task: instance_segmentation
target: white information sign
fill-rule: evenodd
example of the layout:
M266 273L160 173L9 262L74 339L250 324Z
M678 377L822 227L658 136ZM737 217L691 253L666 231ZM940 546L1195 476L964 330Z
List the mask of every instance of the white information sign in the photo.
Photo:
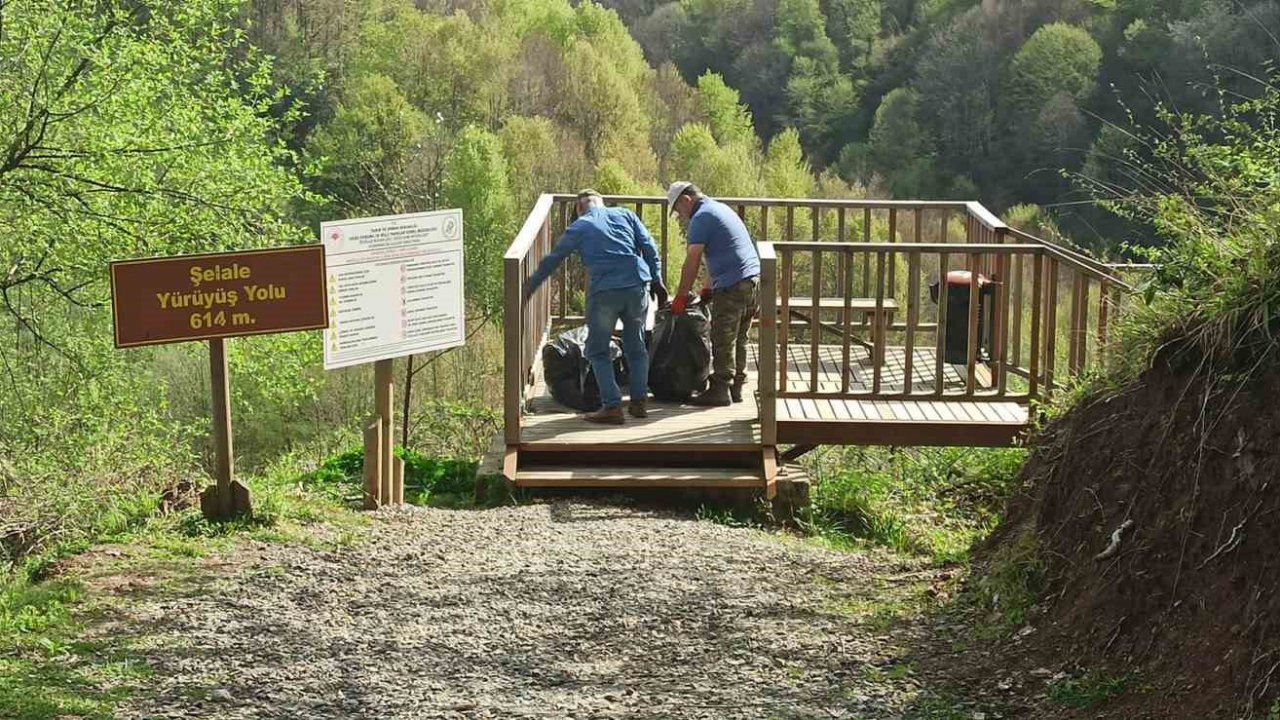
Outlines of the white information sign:
M328 301L330 305L330 326L325 335L325 369L332 369L463 345L464 325L462 210L452 210L325 222L321 226L328 278Z

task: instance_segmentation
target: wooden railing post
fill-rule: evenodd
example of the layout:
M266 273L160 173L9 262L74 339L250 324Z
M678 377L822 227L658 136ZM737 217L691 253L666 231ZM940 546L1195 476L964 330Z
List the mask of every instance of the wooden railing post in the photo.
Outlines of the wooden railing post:
M518 444L520 440L521 401L523 382L522 354L523 346L522 330L523 326L523 278L521 258L504 258L504 307L508 316L504 324L504 438L508 445Z
M760 305L760 346L758 354L758 394L762 444L767 447L777 445L776 409L778 376L777 371L778 353L776 332L778 287L777 278L777 260L772 243L762 242L758 248L761 264Z

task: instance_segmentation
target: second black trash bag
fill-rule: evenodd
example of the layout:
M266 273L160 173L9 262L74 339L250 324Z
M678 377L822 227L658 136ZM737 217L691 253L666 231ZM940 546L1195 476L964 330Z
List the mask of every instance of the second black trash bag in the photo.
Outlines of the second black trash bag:
M549 391L556 401L568 407L591 412L601 406L599 388L589 361L585 358L585 346L588 329L584 326L563 333L549 341L542 349L543 371ZM626 387L628 381L626 368L620 343L616 339L610 338L610 356L613 369L621 387Z
M673 315L668 307L657 310L649 351L650 362L648 384L653 397L659 401L678 402L687 401L692 395L704 389L711 372L710 315L708 305L691 304L683 315Z

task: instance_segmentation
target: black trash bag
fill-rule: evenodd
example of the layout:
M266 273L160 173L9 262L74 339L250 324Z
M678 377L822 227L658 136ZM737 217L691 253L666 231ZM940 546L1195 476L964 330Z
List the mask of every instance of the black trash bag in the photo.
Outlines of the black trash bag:
M694 394L703 390L711 373L710 312L706 304L696 303L688 306L685 315L673 315L667 306L655 313L655 323L649 348L650 361L648 386L656 400L672 402L685 402Z
M601 406L599 387L590 363L585 356L585 344L589 328L584 326L563 333L547 343L542 350L543 371L549 391L556 401L568 407L585 411L593 411ZM621 346L617 339L610 338L610 356L612 365L620 386L625 387L628 381L627 370Z

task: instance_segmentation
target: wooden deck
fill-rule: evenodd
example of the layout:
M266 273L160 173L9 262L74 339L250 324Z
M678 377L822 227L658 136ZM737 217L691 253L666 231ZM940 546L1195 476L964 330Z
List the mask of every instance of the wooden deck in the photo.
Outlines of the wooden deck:
M781 459L821 444L996 446L1013 444L1029 425L1028 404L1044 398L1105 356L1110 328L1132 290L1103 263L1009 227L977 202L750 198L724 199L759 232L761 310L757 345L766 349L759 368L752 357L747 402L720 409L649 401L649 419L627 418L624 426L594 426L550 399L538 381L540 351L548 328L582 325L580 293L587 285L579 264L529 293L528 280L577 211L573 194L542 194L503 256L504 318L503 474L521 486L555 487L762 487L772 495ZM610 196L607 203L657 211L659 252L665 263L672 251L667 200L660 196ZM1001 358L991 366L938 365L935 351L961 337L961 356ZM925 287L942 281L949 289L934 301ZM952 289L968 282L968 301L952 300Z
M783 398L777 401L778 441L790 444L880 444L1008 446L1027 427L1029 414L1021 402L990 399L941 399ZM750 350L745 402L722 408L706 408L650 400L648 419L628 418L624 426L599 426L582 421L580 413L557 403L539 381L522 424L521 448L533 451L563 450L633 452L652 451L660 447L669 452L758 450L761 444L756 376L758 371L755 345ZM787 390L801 394L811 389L811 346L794 344L788 348ZM841 391L842 346L819 346L818 391L834 393ZM914 393L931 393L935 386L936 356L932 349L915 349L912 371ZM903 348L887 348L881 372L884 393L902 389L905 354ZM872 372L870 352L856 345L850 348L852 374L850 392L869 391ZM943 364L944 392L963 389L967 373L964 366ZM984 365L979 367L978 387L989 388L992 380Z
M646 446L677 446L684 451L695 451L700 448L715 449L758 450L761 444L757 405L754 400L721 408L707 408L648 400L649 418L638 419L627 416L624 426L605 426L585 422L579 417L582 413L561 405L551 397L540 378L534 390L530 411L523 419L521 434L522 446L537 445L539 450L550 450L558 446L581 449L634 451Z
M1029 417L1026 405L1014 400L932 397L889 399L853 398L782 398L777 401L778 442L798 444L836 444L1008 446L1027 429ZM796 393L812 392L812 348L808 345L789 345L785 391ZM817 393L839 393L842 388L842 346L818 346ZM913 353L912 394L927 395L936 392L936 354L932 348L916 348ZM905 350L899 346L885 349L885 361L881 368L881 393L902 393L905 374ZM850 347L849 393L870 392L874 367L869 351L859 346ZM958 392L966 386L967 367L943 363L943 392ZM992 377L985 365L976 366L976 385L981 391L992 387ZM756 360L752 351L751 366L754 373Z

